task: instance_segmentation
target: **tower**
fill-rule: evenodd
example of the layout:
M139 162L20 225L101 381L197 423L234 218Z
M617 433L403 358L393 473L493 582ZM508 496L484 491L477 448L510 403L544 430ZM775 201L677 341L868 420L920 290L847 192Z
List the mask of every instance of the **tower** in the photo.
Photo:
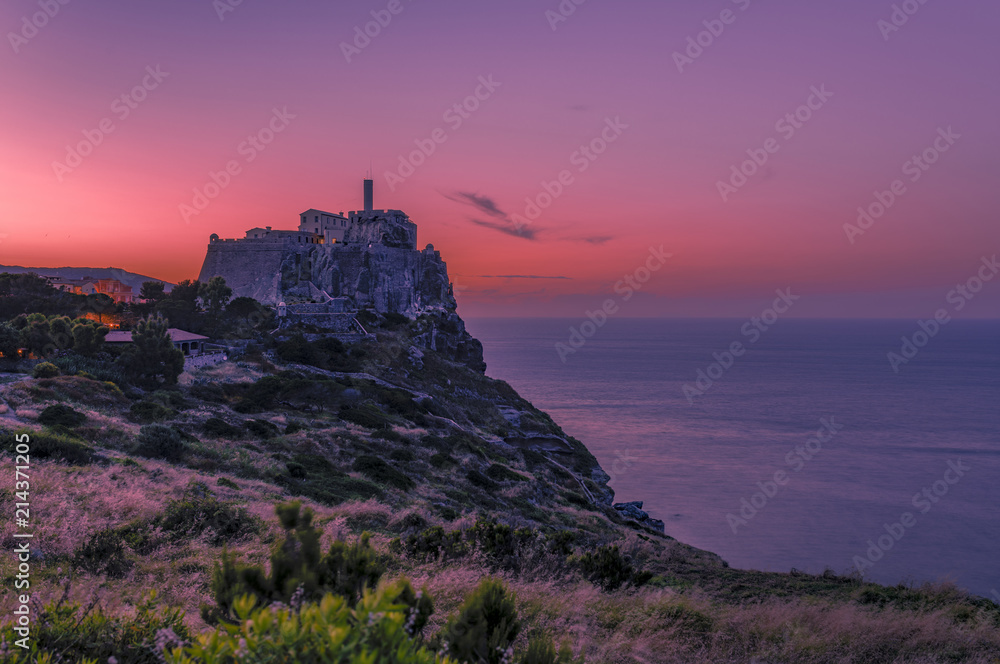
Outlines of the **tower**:
M373 193L373 179L367 177L364 181L364 213L370 213L374 210Z

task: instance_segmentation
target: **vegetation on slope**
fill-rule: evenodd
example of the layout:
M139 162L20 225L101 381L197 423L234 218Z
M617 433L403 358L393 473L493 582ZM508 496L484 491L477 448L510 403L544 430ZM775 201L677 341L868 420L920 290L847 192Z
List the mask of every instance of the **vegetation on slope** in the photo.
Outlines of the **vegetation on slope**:
M169 649L169 661L243 661L252 652L258 661L279 661L293 648L301 660L362 661L374 655L389 661L482 661L563 662L582 656L589 662L830 662L993 662L1000 654L1000 607L948 587L882 587L851 576L764 573L731 569L714 556L623 519L611 506L605 476L588 450L512 390L446 353L416 347L415 339L440 322L430 315L412 322L369 315L366 324L377 338L345 345L303 329L255 336L236 361L182 375L177 386L136 386L125 376L100 375L115 359L65 354L43 373L0 374L0 442L10 450L16 431L31 436L32 511L39 514L31 558L35 644L55 661L152 662ZM2 658L19 656L9 622L3 631ZM11 555L0 559L0 577L12 587L16 562ZM16 599L5 593L0 610L10 617ZM13 547L8 513L3 544ZM0 487L3 499L13 503L13 487Z

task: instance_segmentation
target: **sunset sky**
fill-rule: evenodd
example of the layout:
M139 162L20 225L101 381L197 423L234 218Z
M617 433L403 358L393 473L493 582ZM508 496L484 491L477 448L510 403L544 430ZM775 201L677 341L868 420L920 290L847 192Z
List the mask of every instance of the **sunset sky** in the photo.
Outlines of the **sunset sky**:
M744 316L759 312L784 287L803 296L793 316L930 317L953 287L975 275L984 257L1000 253L1000 124L997 119L1000 96L1000 8L994 0L907 0L894 15L893 2L720 0L669 2L588 0L563 17L559 1L379 0L371 2L159 0L125 3L106 0L7 0L0 9L0 91L0 265L114 267L173 281L197 277L210 234L238 238L252 226L296 227L298 213L313 207L338 212L361 208L363 175L373 164L377 207L404 209L419 226L418 241L443 251L465 316L580 316L615 294L615 283L644 264L651 248L662 246L672 257L621 310L625 316ZM881 218L850 240L845 229L897 179L906 187ZM1000 317L1000 277L984 287L963 316ZM231 160L239 171L198 214L182 212ZM513 220L565 170L572 179L536 219ZM768 160L724 201L719 189L750 151ZM409 177L387 179L420 143L431 143L444 137ZM359 48L354 40L374 13L388 24ZM245 141L270 125L278 109L274 140L259 150ZM603 134L613 139L593 161L576 152ZM782 119L809 101L815 106L797 127ZM935 164L903 166L930 148ZM677 60L700 34L703 45ZM80 163L67 153L82 143Z

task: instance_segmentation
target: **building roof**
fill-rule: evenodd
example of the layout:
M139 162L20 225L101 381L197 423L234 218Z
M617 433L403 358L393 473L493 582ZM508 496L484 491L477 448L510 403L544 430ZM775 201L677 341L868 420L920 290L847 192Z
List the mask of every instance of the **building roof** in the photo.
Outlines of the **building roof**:
M169 328L168 333L173 342L185 342L207 340L209 337L204 336L174 328ZM105 338L105 343L132 343L132 331L110 331Z

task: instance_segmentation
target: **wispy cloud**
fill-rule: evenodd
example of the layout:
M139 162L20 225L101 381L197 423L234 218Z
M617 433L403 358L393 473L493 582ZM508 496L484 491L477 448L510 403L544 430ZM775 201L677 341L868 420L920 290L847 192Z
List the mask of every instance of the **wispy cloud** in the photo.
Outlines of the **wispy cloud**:
M478 278L497 279L539 279L562 280L571 280L571 277L563 276L559 275L555 276L539 275L479 275Z
M614 239L614 236L588 236L590 237L567 238L572 241L583 242L595 245L602 245Z
M503 222L496 222L474 218L470 218L469 221L474 224L516 237L522 238L530 241L534 241L538 240L538 228L529 228L524 226L518 227L511 222L507 221Z
M456 192L449 194L441 194L450 200L472 206L481 212L495 218L506 219L508 214L501 210L493 199L487 196L468 192Z

